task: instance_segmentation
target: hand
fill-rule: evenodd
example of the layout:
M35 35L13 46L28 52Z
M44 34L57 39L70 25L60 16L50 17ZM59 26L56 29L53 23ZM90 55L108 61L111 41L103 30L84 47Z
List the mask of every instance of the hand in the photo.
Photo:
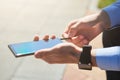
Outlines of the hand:
M72 43L63 43L59 44L51 48L47 49L43 49L36 52L35 52L34 56L39 59L42 59L47 62L51 64L56 63L62 63L60 64L69 63L78 63L79 61L80 55L82 51L82 49L81 48L77 46ZM96 57L95 59L96 53L95 55L95 50L92 50L91 53L92 58L91 61L92 59L92 64L93 66L97 66L96 61ZM42 38L47 41L49 40L49 35L47 35ZM35 36L34 39L34 41L38 41L39 40L39 36ZM54 35L50 38L54 39L56 37Z
M81 19L76 20L70 23L67 27L67 28L63 34L63 37L70 37L73 39L69 40L69 41L79 46L80 47L81 47L86 44L88 44L95 36L96 38L96 35L100 33L100 31L96 31L97 29L95 27L96 23L94 23L94 21L91 16L86 16L88 17L85 17Z
M106 28L109 26L110 26L110 22L108 17L106 13L102 11L102 12L96 14L90 15L74 21L70 22L70 23L67 27L67 28L63 34L63 37L71 37L71 40L67 40L75 44L80 47L82 47L82 46L87 44L99 34Z
M62 43L60 44L59 44L51 48L39 50L40 51L35 52L34 56L37 58L42 59L47 62L52 64L53 63L78 63L79 61L79 57L81 50L80 48L75 45L71 43ZM34 40L38 41L36 40L39 40L39 38L40 37L36 36L35 35ZM50 36L44 36L43 40L44 38L44 40L48 40L48 37ZM53 36L52 37L53 39Z

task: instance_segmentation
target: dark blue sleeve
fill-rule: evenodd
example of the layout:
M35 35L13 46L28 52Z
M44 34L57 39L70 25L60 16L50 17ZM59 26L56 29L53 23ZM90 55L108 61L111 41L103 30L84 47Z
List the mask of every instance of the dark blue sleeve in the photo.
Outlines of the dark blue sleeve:
M120 25L120 0L116 0L118 1L109 6L104 8L103 10L106 11L109 16L111 22L111 26Z

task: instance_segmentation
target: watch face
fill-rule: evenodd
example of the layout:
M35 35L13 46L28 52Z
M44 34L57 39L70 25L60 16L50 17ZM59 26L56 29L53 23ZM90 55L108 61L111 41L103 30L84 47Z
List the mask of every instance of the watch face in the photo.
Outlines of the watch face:
M90 70L92 70L92 66L91 63L87 64L81 64L79 61L78 65L79 69Z

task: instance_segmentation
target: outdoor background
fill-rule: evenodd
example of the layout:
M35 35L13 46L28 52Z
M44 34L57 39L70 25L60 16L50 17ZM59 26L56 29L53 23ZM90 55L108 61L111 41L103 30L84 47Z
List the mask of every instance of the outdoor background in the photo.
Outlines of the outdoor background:
M31 56L23 57L19 58L15 58L11 51L9 50L8 45L8 44L21 42L32 41L35 34L37 34L41 36L41 37L46 34L54 34L59 37L61 37L61 35L65 28L68 24L71 21L96 12L100 10L102 10L97 7L99 1L97 0L0 0L0 52L0 80L104 80L106 79L104 70L100 70L99 68L95 68L94 67L92 71L89 71L79 70L76 64L54 64L52 65L38 59L35 59L33 55ZM101 39L102 35L101 33L98 37L93 40L90 44L93 45L93 48L100 48L102 47L102 43ZM104 1L106 0L102 0L100 1Z

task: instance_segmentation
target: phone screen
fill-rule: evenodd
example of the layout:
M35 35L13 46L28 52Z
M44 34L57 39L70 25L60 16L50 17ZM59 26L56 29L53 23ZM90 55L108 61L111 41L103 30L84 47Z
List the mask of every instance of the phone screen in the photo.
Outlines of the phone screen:
M41 40L37 41L25 42L20 43L10 44L8 46L9 48L15 56L16 57L18 57L30 55L34 54L34 52L36 52L38 50L52 47L56 45L57 44L61 43L62 41L58 38L54 39L51 39L47 41Z

